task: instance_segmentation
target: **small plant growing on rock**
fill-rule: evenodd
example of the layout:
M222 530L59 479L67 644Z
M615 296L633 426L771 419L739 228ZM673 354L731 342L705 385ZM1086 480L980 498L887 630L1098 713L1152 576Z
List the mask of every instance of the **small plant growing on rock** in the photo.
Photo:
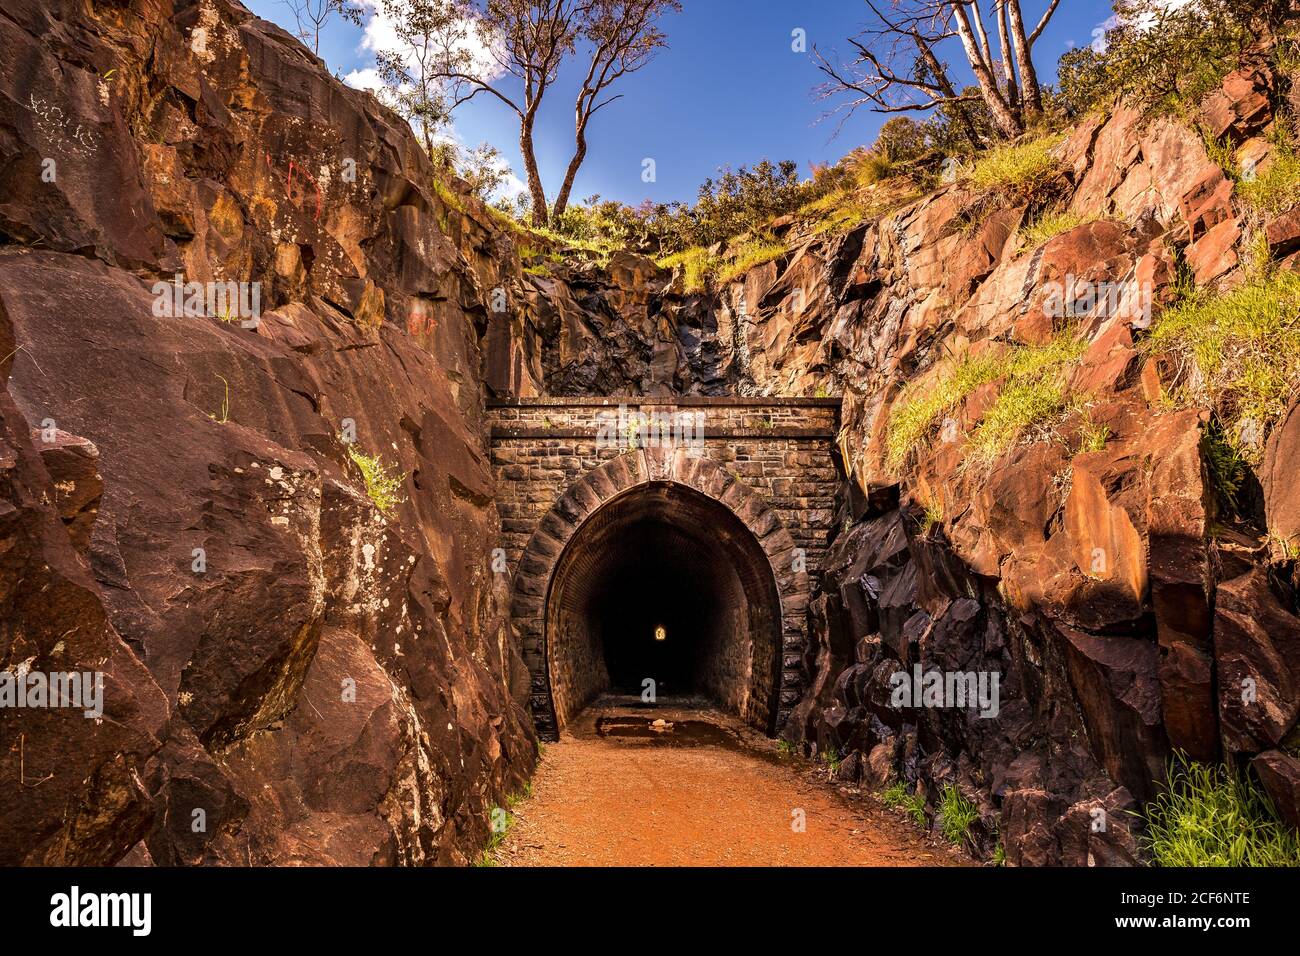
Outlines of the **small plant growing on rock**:
M688 294L706 291L709 280L717 267L717 262L704 247L692 247L659 259L657 263L661 268L672 269L681 265L683 272L683 290Z
M379 511L388 517L404 499L398 496L406 475L391 473L381 456L365 454L353 445L348 446L348 455L362 473L368 495Z
M1227 439L1217 422L1211 421L1204 430L1200 443L1201 455L1212 483L1222 504L1230 511L1235 512L1238 508L1238 495L1247 475L1247 465L1236 449Z
M720 284L725 284L741 277L750 270L778 258L787 252L786 246L770 234L760 234L745 241L733 250L718 267L717 280Z
M921 524L921 532L922 536L928 536L933 529L942 525L944 517L944 508L941 501L936 500L925 504Z
M1300 538L1288 539L1272 533L1269 537L1269 542L1274 545L1282 561L1293 561L1300 560Z
M1093 421L1090 415L1085 415L1079 429L1077 454L1101 451L1113 435L1108 425Z
M823 761L828 765L830 777L834 777L842 761L837 748L828 746L824 751L822 755Z
M993 866L998 867L1005 866L1006 858L1004 845L999 841L995 847L990 861Z
M1020 230L1020 251L1028 251L1044 244L1053 238L1080 226L1098 219L1096 214L1083 214L1066 210L1049 210L1044 212L1030 223Z
M1300 866L1300 837L1280 819L1270 801L1247 776L1227 767L1192 762L1180 753L1170 762L1165 791L1147 806L1147 845L1157 866Z
M919 826L923 827L927 825L926 807L924 798L919 793L909 793L906 783L900 779L896 781L882 793L881 798L887 808L894 809L900 809Z
M942 789L939 812L941 818L944 837L954 845L959 846L968 840L971 825L979 818L978 808L961 794L955 785L949 784Z
M1273 136L1273 154L1269 163L1262 171L1239 174L1236 186L1237 192L1246 208L1263 216L1275 216L1285 211L1300 201L1300 157L1284 123L1279 123Z
M968 355L953 363L950 373L909 386L891 410L885 438L887 464L896 469L903 465L911 451L929 439L939 418L965 400L978 387L1001 380L1001 391L968 439L976 461L989 460L1019 440L1026 430L1043 424L1065 408L1066 394L1062 372L1085 352L1087 340L1067 329L1043 345L1019 345L1002 352L986 351L975 356Z
M1245 462L1256 463L1261 455L1265 429L1285 411L1288 401L1300 384L1300 275L1282 268L1250 279L1230 291L1219 293L1186 289L1180 301L1165 310L1154 323L1145 345L1151 352L1167 354L1177 366L1176 397L1179 403L1209 406L1222 425L1223 435Z
M214 414L209 414L209 418L218 424L224 424L228 423L229 419L230 395L229 397L229 381L222 376L218 375L224 386L224 396L222 404L221 413L219 418Z
M788 740L780 739L777 743L777 750L779 755L783 758L788 758L792 756L794 752L793 746Z

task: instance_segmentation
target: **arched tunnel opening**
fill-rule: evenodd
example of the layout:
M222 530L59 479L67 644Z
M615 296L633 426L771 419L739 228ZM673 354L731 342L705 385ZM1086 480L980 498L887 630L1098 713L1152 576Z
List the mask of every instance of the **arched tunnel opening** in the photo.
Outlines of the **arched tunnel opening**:
M770 562L752 532L723 504L684 485L654 482L625 492L600 507L574 534L557 564L547 595L546 623L549 681L557 721L561 729L598 696L607 692L640 695L652 686L656 700L705 697L769 734L774 731L780 669L781 617L777 588Z

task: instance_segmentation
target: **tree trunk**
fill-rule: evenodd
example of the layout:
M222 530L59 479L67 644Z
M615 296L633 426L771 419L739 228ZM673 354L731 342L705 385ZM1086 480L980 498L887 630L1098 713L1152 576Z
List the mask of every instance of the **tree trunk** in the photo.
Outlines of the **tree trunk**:
M578 171L584 160L587 153L587 142L585 136L585 123L580 122L576 128L575 141L575 152L568 166L562 185L555 201L554 214L557 218L563 214L567 207L571 191Z
M1043 110L1040 90L1032 60L1031 48L1026 35L1019 0L1007 0L1009 11L1016 58L1023 91L1023 98L1026 116L1032 118L1041 115Z
M957 94L948 77L944 68L928 45L918 37L913 37L920 55L935 78L935 82L944 96L955 100ZM974 149L979 150L983 146L976 128L966 108L966 103L956 102L952 104L963 130Z
M1001 93L986 61L981 54L961 0L955 0L951 7L955 24L968 60L984 100L989 109L994 126L1004 137L1013 138L1024 131L1022 122L1011 111Z
M532 205L531 218L534 226L540 228L548 226L548 209L543 185L541 181L534 150L532 126L532 114L528 114L521 126L519 143L526 170L528 184Z
M1002 68L1005 74L1008 103L1013 113L1020 113L1020 97L1016 77L1016 71L1012 58L1012 45L1009 37L1007 19L1006 0L998 0L997 9L997 16Z

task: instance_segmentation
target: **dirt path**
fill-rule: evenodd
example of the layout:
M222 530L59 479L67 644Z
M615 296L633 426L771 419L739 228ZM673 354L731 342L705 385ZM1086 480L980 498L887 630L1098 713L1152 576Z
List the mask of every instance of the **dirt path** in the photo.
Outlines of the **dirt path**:
M825 781L825 769L779 754L776 744L717 710L662 706L650 710L623 699L605 699L588 709L560 742L548 744L529 798L516 807L514 824L493 857L498 865L522 866L821 865L961 865L962 860L945 848L934 845L897 816L866 801L847 799ZM671 732L654 732L648 725L657 717L674 722ZM802 811L805 828L796 832L797 811Z

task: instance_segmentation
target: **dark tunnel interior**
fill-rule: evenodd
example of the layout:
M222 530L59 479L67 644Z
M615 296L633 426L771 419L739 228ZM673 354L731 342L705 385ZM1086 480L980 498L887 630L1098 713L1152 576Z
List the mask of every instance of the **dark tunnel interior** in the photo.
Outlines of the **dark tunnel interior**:
M684 486L663 483L642 486L605 504L580 528L566 548L553 577L547 603L547 654L551 688L561 728L602 692L642 695L651 680L656 698L702 695L768 732L774 716L779 669L780 608L770 563L752 533L722 504Z

